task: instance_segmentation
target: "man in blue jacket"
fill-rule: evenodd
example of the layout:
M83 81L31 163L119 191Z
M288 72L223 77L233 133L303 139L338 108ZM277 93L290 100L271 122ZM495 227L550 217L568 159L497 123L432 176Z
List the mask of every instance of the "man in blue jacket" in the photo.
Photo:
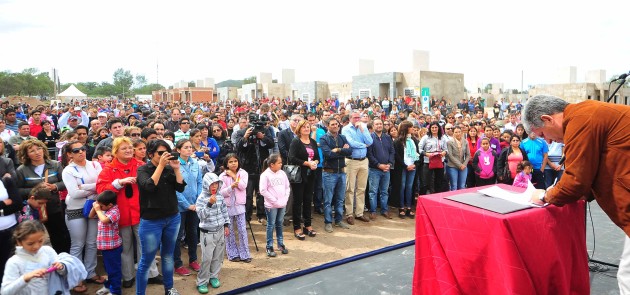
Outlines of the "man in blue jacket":
M383 121L379 118L375 118L372 122L374 131L371 135L374 143L368 147L367 155L369 162L369 172L368 179L369 187L370 219L375 221L376 217L377 198L380 194L380 200L379 204L381 208L381 215L388 219L392 219L388 211L387 205L388 199L388 190L390 182L390 170L394 165L394 160L395 156L392 138L387 134L383 132Z

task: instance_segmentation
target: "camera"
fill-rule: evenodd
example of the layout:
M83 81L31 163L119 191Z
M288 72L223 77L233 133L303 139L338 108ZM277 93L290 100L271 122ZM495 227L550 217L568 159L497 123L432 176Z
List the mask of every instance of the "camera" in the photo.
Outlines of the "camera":
M266 130L266 126L269 122L269 118L265 115L260 115L260 116L255 113L250 113L248 119L249 117L249 124L248 128L253 128L252 135L250 135L250 138L253 138L259 132L263 133L264 134Z

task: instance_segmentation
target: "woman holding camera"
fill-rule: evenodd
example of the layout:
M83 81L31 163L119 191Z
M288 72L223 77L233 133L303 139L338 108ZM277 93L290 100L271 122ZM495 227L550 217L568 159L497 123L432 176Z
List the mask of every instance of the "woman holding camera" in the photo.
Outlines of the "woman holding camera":
M181 218L178 208L178 200L176 192L182 193L187 186L180 168L180 162L177 154L171 155L171 147L164 140L153 140L148 143L147 151L150 161L145 165L138 168L137 180L140 197L140 205L141 211L139 231L140 241L142 252L137 271L136 294L145 294L148 277L149 267L156 255L158 249L161 249L163 281L166 294L179 294L173 286L174 260L173 254L175 249Z

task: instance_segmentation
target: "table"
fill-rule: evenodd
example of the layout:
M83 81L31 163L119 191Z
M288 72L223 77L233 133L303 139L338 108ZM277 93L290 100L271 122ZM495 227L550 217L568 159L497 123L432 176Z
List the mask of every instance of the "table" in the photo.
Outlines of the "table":
M413 287L413 294L589 294L589 276L586 244L584 201L557 207L552 205L544 208L534 208L503 215L449 200L443 198L467 192L476 192L479 188L422 196L418 200L416 215L416 251ZM501 188L519 191L523 189L500 184Z

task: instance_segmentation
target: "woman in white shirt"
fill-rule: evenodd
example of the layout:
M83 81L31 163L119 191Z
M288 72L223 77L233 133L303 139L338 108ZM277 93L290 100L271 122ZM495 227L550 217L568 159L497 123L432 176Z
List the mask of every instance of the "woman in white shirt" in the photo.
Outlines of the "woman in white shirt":
M65 217L71 240L70 254L83 261L85 267L88 273L88 282L99 283L103 283L104 279L95 272L97 261L97 249L96 245L98 221L97 219L87 219L83 214L83 209L87 200L93 200L97 197L96 188L96 182L99 174L102 169L101 165L97 162L90 161L86 160L86 155L87 147L77 141L71 141L64 146L62 156L62 165L65 166L62 175L68 194L65 201L67 207ZM86 289L84 285L80 285L75 288L75 291L80 292Z

